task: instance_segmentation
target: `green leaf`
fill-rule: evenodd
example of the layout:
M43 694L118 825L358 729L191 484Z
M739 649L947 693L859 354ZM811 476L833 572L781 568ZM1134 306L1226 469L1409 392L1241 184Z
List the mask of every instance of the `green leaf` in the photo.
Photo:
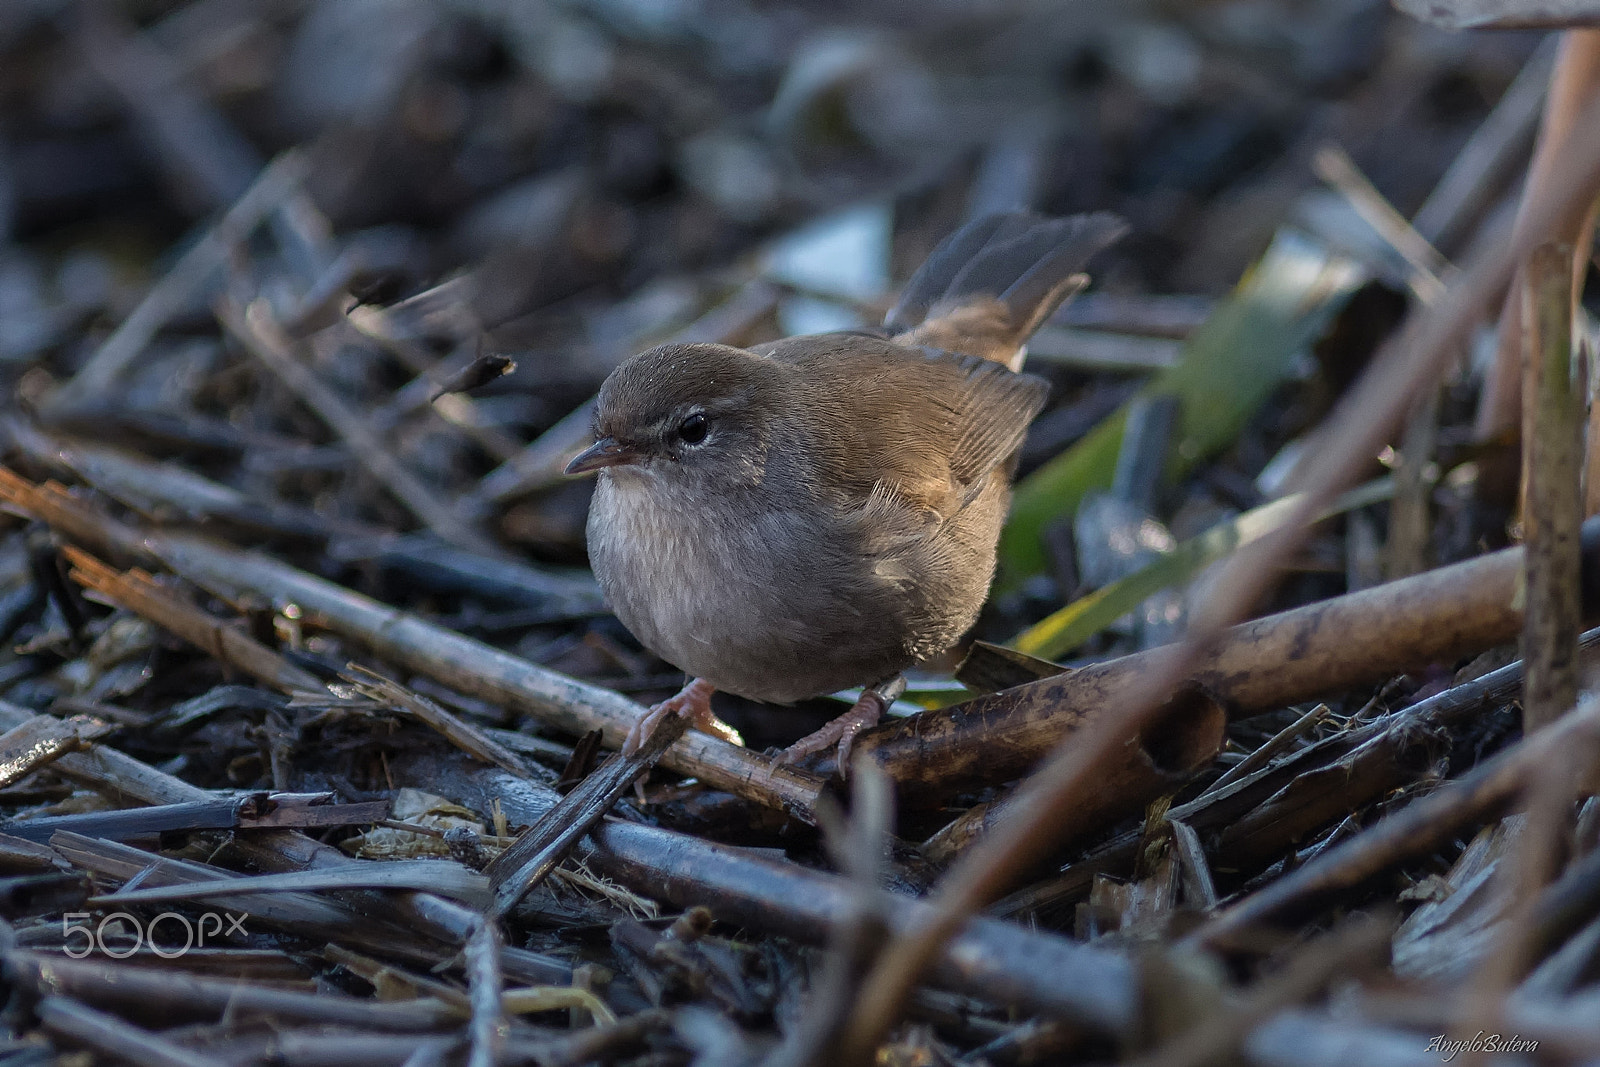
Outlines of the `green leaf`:
M1180 399L1179 431L1168 461L1168 477L1176 477L1232 442L1251 416L1289 374L1296 354L1316 338L1364 277L1356 264L1297 231L1285 227L1231 294L1187 340L1181 363L1151 378L1145 393L1175 393ZM1000 546L1002 581L1008 585L1044 569L1046 560L1040 534L1059 517L1072 515L1087 492L1110 486L1122 435L1127 406L1109 416L1083 439L1019 483Z
M1185 542L1143 568L1072 602L1018 635L1009 643L1016 650L1047 659L1058 659L1139 606L1144 600L1162 590L1186 583L1207 566L1234 550L1275 530L1290 516L1299 496L1294 495L1268 503L1222 523ZM1393 497L1393 480L1385 476L1342 495L1318 520Z

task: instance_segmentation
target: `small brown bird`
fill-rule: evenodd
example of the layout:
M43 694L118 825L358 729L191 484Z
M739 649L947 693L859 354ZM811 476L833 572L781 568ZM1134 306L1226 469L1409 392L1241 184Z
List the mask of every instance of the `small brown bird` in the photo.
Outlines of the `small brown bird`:
M953 645L974 624L992 579L1016 451L1048 391L1044 380L1018 373L1028 336L1087 280L1079 272L1093 255L1123 234L1124 224L1106 213L1053 219L1013 212L978 219L946 239L916 273L881 329L793 337L746 350L719 344L668 344L632 357L612 372L599 393L593 445L571 461L566 473L600 472L586 527L592 567L619 620L649 649L695 678L679 695L650 709L631 731L624 751L633 751L663 715L677 711L707 733L738 739L710 710L716 688L760 701L786 703L855 686L870 687L852 710L785 751L786 761L839 744L841 768L853 734L877 721L888 703L883 687L908 667Z

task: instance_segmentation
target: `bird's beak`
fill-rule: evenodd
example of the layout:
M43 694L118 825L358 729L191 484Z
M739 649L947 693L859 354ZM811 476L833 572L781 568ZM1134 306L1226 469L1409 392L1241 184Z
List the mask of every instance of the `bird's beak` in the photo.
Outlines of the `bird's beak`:
M611 437L603 437L572 459L565 468L565 475L576 475L595 471L604 468L635 463L640 459L640 453L632 446L618 441Z

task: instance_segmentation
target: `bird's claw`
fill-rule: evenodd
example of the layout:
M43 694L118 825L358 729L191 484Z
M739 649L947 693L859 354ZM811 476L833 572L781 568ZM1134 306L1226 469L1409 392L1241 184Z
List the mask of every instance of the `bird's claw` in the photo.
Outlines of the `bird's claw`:
M878 723L888 706L888 701L877 691L868 688L849 710L811 734L797 741L776 755L774 762L781 765L792 765L809 756L837 744L837 766L842 777L848 777L849 758L855 737L863 730Z
M695 678L675 696L650 707L631 727L624 741L621 751L623 756L631 756L640 749L659 723L670 714L677 714L688 719L693 728L733 744L743 746L743 740L739 732L718 718L712 710L710 701L715 689L710 683Z

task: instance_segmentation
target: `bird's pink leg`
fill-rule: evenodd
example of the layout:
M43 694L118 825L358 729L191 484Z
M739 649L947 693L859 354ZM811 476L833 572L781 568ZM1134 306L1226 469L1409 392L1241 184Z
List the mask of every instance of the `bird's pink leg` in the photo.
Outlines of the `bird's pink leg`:
M851 709L785 749L775 758L779 764L793 764L806 757L838 744L837 767L841 776L848 776L850 750L856 735L864 729L877 724L889 707L905 691L905 681L902 675L884 683L865 689Z
M711 696L716 691L712 684L701 679L693 679L678 694L649 708L632 726L623 744L622 755L631 755L640 748L661 720L674 713L689 719L694 728L738 745L743 745L743 740L736 730L716 717L711 707Z

